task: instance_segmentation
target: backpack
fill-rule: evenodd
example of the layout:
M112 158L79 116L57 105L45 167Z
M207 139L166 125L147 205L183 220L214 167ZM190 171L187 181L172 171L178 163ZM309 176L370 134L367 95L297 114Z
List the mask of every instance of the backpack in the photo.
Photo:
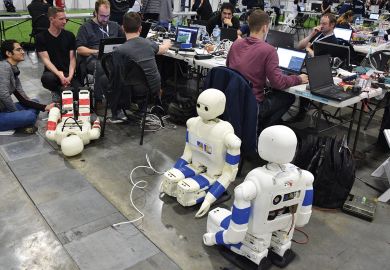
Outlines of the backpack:
M13 3L13 0L4 0L4 5L6 9L7 12L16 12L16 9Z
M313 190L314 190L313 205L320 207L333 209L342 207L353 185L355 178L355 174L356 168L355 161L350 150L346 145L344 139L340 140L335 137L319 137L312 135L299 140L297 151L293 164L301 168L309 171L314 175Z
M196 110L196 98L192 97L184 97L182 96L178 93L175 101L173 101L169 104L167 112L170 117L170 120L174 123L184 125L188 119L197 115Z

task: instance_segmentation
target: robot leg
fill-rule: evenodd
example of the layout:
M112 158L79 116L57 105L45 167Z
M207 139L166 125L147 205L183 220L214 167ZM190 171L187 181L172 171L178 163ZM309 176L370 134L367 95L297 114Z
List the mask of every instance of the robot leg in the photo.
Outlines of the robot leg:
M273 232L272 237L270 251L268 257L273 264L279 267L285 267L294 259L296 255L291 249L291 240L293 235L294 227L290 229L290 228L285 228L285 230L281 230Z
M203 167L197 168L190 164L188 164L181 167L179 169L173 168L164 173L161 186L160 187L160 192L164 193L170 196L176 197L177 195L177 188L179 181L185 179L185 178L194 176L204 171Z
M189 177L180 181L177 186L177 199L180 204L184 206L191 206L203 202L209 187L217 180L210 177L204 173L190 177Z

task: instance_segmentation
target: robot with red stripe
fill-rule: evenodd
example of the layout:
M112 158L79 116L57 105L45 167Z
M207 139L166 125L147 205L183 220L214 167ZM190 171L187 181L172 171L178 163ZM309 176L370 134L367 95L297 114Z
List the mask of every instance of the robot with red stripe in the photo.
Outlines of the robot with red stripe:
M186 143L183 155L178 159L173 168L169 170L164 174L161 186L161 192L173 197L177 197L177 201L184 206L191 206L202 202L202 204L195 217L200 217L207 213L210 207L225 191L231 182L234 181L237 173L240 156L240 150L241 140L234 134L234 130L230 123L216 118L224 112L226 100L224 93L216 89L207 89L200 94L197 101L197 112L199 116L191 118L187 121Z
M204 244L208 246L221 245L225 247L225 254L234 261L238 262L228 249L247 258L254 263L257 269L265 269L272 264L283 267L293 260L295 256L291 249L291 242L295 226L301 227L307 224L310 218L313 195L313 175L309 172L298 168L290 163L295 155L297 139L295 134L289 127L278 125L265 128L259 137L258 151L261 158L269 162L267 165L252 170L246 177L243 183L237 186L234 191L234 200L232 211L222 208L216 208L209 212L207 223L207 232L203 237Z
M49 140L56 141L57 144L61 146L62 151L65 156L73 156L82 152L84 148L84 145L89 144L91 140L97 140L100 136L100 122L98 117L91 127L90 112L90 92L86 89L79 89L78 114L77 119L75 115L73 96L73 91L65 89L62 93L62 111L57 107L52 108L49 113L46 136Z

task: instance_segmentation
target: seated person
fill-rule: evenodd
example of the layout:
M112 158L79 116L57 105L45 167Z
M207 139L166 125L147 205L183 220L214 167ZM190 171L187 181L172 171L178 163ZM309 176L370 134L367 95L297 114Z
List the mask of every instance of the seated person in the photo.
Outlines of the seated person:
M354 15L355 13L354 17L364 17L365 15L365 7L364 0L352 0L352 8Z
M286 92L280 91L289 87L309 82L306 74L288 76L283 74L279 68L279 62L277 52L273 46L265 42L266 35L269 30L270 19L268 14L260 10L256 10L251 13L248 20L250 31L250 36L244 39L237 39L232 45L227 57L226 65L238 71L248 80L253 84L253 92L258 103L258 134L266 127L280 123L282 115L288 110L295 100L295 96ZM268 80L270 84L276 90L266 95L264 89Z
M75 73L76 61L74 52L75 48L75 37L73 33L64 29L65 25L67 22L66 15L63 9L54 7L49 7L48 16L50 21L50 25L49 29L38 34L36 38L36 50L44 65L44 71L41 80L43 87L50 90L52 93L52 98L53 102L59 102L61 98L61 89L64 87L73 87L75 91L78 90L79 86L78 80L74 77Z
M205 21L209 20L212 16L213 11L210 3L209 0L194 0L191 10L197 12L197 16L196 16L198 20L205 20Z
M47 105L41 104L27 97L26 93L23 90L19 77L20 72L17 66L20 62L24 61L24 51L20 44L15 40L6 40L1 43L1 55L5 60L0 62L0 131L4 131L22 128L25 133L33 133L37 130L34 126L39 113L39 111L49 111L54 105L54 103ZM13 94L19 102L14 103L12 99Z
M160 55L166 53L171 46L170 40L165 41L161 46L152 41L139 36L142 29L141 22L141 18L138 13L132 12L124 14L123 23L123 27L127 41L116 49L113 55L113 61L118 65L127 59L135 60L144 71L152 93L152 98L160 96L161 85L161 81L155 58L156 53ZM144 88L136 88L132 96L145 96L147 90ZM113 118L114 120L117 112L113 111Z
M338 18L336 22L336 26L334 27L349 29L354 30L352 27L351 23L353 22L353 17L354 15L352 10L349 10L346 12Z
M98 55L100 40L104 38L124 36L124 35L119 25L115 22L109 21L110 15L110 2L107 0L97 0L95 3L94 18L87 21L80 27L76 39L77 54L81 57L78 60L78 74L81 85L87 73L88 74L93 74L95 78L94 87L94 97L97 109L99 109L99 105L102 104L103 96L103 89L107 89L108 81L100 62L97 57Z
M211 35L213 30L217 24L221 29L222 27L227 28L233 28L238 30L240 28L240 24L239 20L235 17L233 16L234 8L230 3L226 2L224 2L221 6L221 12L218 13L214 16L209 19L206 28L207 26L207 32Z
M335 27L336 23L336 17L332 14L328 13L323 15L322 16L320 20L320 25L313 28L313 29L309 36L306 37L298 43L298 49L306 49L306 50L310 56L314 56L314 52L312 46L313 42L318 41L338 44L337 39L334 34L333 31Z
M27 6L28 10L29 13L32 19L33 33L35 35L42 31L49 28L50 23L48 18L47 16L50 5L45 1L47 0L32 0L32 2Z

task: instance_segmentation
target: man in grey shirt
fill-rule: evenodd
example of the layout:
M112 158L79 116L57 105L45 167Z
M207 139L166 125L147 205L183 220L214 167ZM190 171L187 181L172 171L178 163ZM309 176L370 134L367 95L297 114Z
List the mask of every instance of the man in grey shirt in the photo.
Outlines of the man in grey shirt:
M98 104L102 102L103 96L103 89L107 89L108 81L106 76L97 57L99 49L100 40L104 38L113 37L119 37L124 35L119 25L115 22L109 20L110 16L110 2L107 0L97 0L95 3L95 17L82 25L79 29L76 39L76 45L78 57L78 71L79 77L82 81L87 74L94 74L95 78L94 89L94 99L98 108Z
M20 128L25 128L24 133L31 133L35 131L34 127L39 111L49 111L54 105L54 103L47 105L41 104L29 98L23 90L19 77L20 72L17 66L19 62L24 61L24 50L16 40L4 40L1 45L1 54L5 60L0 62L0 131L5 131ZM12 99L13 94L19 102L15 104Z

